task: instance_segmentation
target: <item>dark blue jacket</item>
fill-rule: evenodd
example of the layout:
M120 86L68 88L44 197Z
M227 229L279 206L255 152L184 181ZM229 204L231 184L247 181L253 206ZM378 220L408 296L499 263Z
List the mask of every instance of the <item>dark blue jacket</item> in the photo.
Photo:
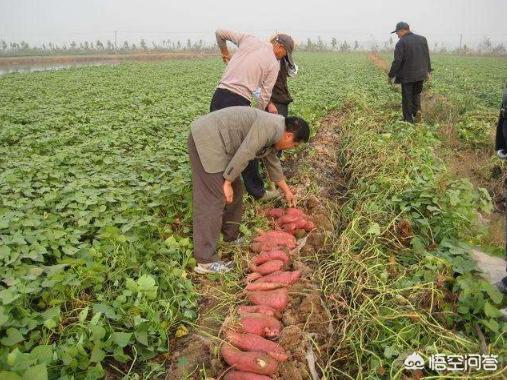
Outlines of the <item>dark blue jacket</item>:
M389 75L390 78L396 77L396 83L409 83L422 81L427 78L428 73L432 71L428 45L426 38L422 36L409 32L399 40L395 47L394 58Z
M499 116L497 124L496 133L496 138L495 149L496 151L501 150L507 153L507 86L504 90L503 98Z

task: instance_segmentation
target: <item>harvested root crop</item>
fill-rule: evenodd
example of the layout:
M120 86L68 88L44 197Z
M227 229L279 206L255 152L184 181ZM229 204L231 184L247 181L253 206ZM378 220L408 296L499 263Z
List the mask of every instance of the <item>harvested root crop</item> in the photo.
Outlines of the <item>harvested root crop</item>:
M276 373L278 362L266 354L261 352L243 352L229 344L223 344L221 351L222 356L229 365L240 371L251 372L255 374L266 375L270 375Z
M279 344L254 334L242 334L232 331L228 331L226 334L226 340L234 346L239 349L245 351L254 351L263 352L267 354L276 360L281 362L286 361L288 357L285 351Z
M281 288L276 290L264 291L251 291L247 292L247 297L250 302L256 305L268 306L278 311L283 311L286 307L288 303L288 288Z
M264 337L274 338L279 336L282 328L281 322L275 318L265 314L257 313L247 314L249 313L245 313L240 316L240 324L242 332L247 333L255 334L259 336Z
M267 275L281 270L284 266L285 265L283 261L279 260L270 260L260 265L256 265L252 263L249 265L250 271L258 273L262 275Z

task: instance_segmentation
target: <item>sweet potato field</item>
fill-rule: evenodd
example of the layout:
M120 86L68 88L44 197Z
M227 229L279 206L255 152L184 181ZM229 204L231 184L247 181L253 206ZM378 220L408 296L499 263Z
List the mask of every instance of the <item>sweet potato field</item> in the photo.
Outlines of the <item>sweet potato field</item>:
M311 145L283 158L289 182L297 188L301 209L309 215L308 220L283 219L278 227L307 240L294 257L281 249L255 249L255 237L270 227L264 208L249 199L241 228L249 244L233 249L220 245L225 254L233 257L237 265L230 275L201 278L193 274L191 227L191 180L185 144L191 120L208 111L211 95L224 67L218 57L153 63L137 63L1 76L0 84L0 379L219 379L231 372L227 364L236 363L237 351L223 344L226 340L244 351L265 344L283 365L269 368L266 375L276 379L335 379L358 378L381 379L446 375L429 369L417 372L405 370L402 362L414 351L426 358L435 353L498 355L498 371L453 372L452 377L499 376L506 365L507 327L499 311L507 302L498 289L480 277L469 254L473 246L501 253L503 244L488 237L488 218L502 210L497 190L506 168L494 158L492 135L507 65L506 59L436 56L433 82L427 85L425 123L415 126L400 122L400 93L388 86L383 72L365 54L297 53L299 75L288 83L295 100L289 111L310 121L313 135ZM264 304L255 292L281 292L288 291L287 309L271 306L275 325L261 341L233 334L252 334L256 331L225 331L220 327L241 305ZM460 172L452 156L464 151L480 152L482 167ZM216 329L203 332L202 320L210 310L210 287L221 297ZM198 361L186 356L189 339L198 335L206 339ZM282 276L265 282L247 275L252 271L268 277L277 271L299 273L299 283ZM263 315L259 309L242 309L247 315ZM267 252L247 261L255 250ZM260 326L255 318L246 325ZM243 362L256 362L255 354ZM458 156L463 163L472 156Z

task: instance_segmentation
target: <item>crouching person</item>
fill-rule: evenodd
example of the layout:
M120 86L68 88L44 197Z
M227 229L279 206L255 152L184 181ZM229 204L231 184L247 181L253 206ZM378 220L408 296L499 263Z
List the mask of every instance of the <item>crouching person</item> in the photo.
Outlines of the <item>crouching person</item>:
M193 122L188 140L188 147L192 172L193 198L193 233L194 255L198 264L194 270L199 274L229 272L232 263L219 260L216 251L220 233L223 233L224 241L233 241L239 238L239 226L242 214L242 194L241 173L250 161L257 158L262 159L271 179L283 193L289 206L296 206L296 197L285 181L277 152L295 147L309 139L309 126L303 119L296 117L284 117L248 107L230 107L203 116Z

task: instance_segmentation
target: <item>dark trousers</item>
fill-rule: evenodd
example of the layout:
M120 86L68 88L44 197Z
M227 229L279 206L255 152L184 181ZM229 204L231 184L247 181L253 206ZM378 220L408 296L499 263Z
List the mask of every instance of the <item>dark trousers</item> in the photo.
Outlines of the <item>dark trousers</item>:
M211 112L225 108L235 106L250 106L251 102L247 99L240 95L226 89L217 88L212 98L210 106L210 112Z
M241 221L243 188L239 177L232 183L233 191L233 200L232 204L226 204L223 189L224 180L223 172L215 173L207 173L202 165L191 133L188 139L188 150L191 164L192 176L193 247L195 260L199 263L210 263L219 259L216 253L217 242L222 231L225 241L233 241L239 236L239 226Z
M419 82L401 83L402 95L402 102L403 116L405 121L413 123L417 112L421 110L421 94L423 87L423 81L417 81Z

